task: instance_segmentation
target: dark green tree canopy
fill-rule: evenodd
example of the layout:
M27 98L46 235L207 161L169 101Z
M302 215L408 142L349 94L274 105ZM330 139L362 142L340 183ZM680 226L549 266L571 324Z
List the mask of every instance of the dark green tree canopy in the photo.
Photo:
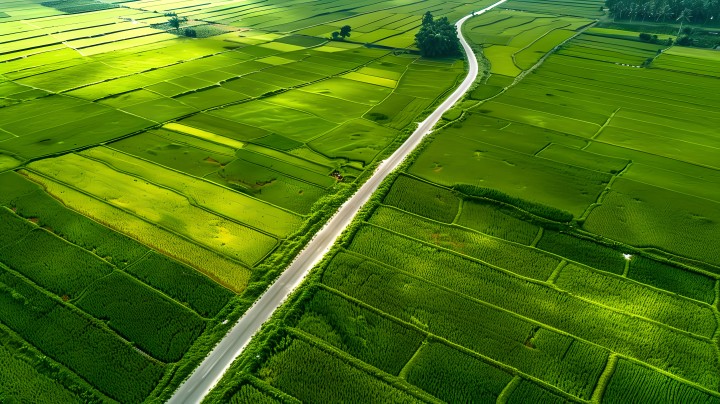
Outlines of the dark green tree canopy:
M607 0L606 4L612 16L618 20L668 22L680 22L698 24L717 24L720 17L720 0Z
M423 16L421 29L416 36L416 43L421 52L424 57L440 57L457 56L461 54L461 47L456 27L445 17L435 20L431 13L429 11Z
M168 24L172 27L179 31L180 25L186 22L187 22L187 18L178 16L175 12L165 14L165 16L168 17Z
M339 34L343 39L351 36L351 28L349 25L345 25L341 27Z

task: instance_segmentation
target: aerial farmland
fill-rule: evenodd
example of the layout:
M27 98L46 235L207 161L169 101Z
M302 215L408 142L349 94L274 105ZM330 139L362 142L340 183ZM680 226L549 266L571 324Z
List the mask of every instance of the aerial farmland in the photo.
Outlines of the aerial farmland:
M716 1L679 6L657 0L53 0L4 0L0 5L0 364L0 402L47 403L471 402L482 403L720 403L720 9Z

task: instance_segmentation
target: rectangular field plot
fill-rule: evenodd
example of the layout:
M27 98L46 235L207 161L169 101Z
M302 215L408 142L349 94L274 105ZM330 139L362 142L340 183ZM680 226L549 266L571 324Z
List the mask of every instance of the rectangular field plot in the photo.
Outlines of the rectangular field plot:
M275 247L278 239L243 225L234 220L201 209L202 202L196 202L198 197L189 192L199 188L183 188L182 180L174 184L178 189L172 190L118 171L100 162L70 154L53 160L44 160L33 163L30 168L77 189L81 189L87 194L170 231L175 232L191 239L200 244L252 266ZM264 221L263 216L270 212L252 212L242 219ZM213 188L212 184L207 183L207 188ZM170 181L178 177L169 176Z
M41 184L48 193L76 211L95 220L112 229L135 239L177 260L188 264L197 269L219 283L238 293L244 290L249 280L250 270L239 263L195 243L179 235L163 229L134 215L74 189L39 175L28 173L29 178Z
M613 184L611 192L603 199L602 204L592 210L584 226L588 230L622 242L656 247L683 256L707 262L716 265L720 264L720 257L715 246L704 241L715 239L720 233L717 203L703 199L692 197L630 180L620 179Z
M597 347L537 326L528 320L447 290L424 280L372 263L365 258L345 253L341 253L335 257L323 274L323 283L406 322L420 327L433 334L465 347L491 359L503 362L525 373L547 381L562 380L562 389L580 397L589 397L605 362L607 355L605 351ZM460 323L468 326L458 327Z
M645 402L687 402L720 403L720 395L716 392L712 392L695 387L648 368L636 362L623 359L619 359L603 397L607 402L635 400Z
M0 283L2 287L0 294L0 321L42 352L56 360L112 398L124 402L131 402L141 400L148 395L162 375L164 365L143 354L111 331L102 323L72 307L63 303L60 299L52 298L19 277L9 272L0 265ZM45 324L41 331L35 326L39 323Z
M422 402L407 392L380 380L361 368L343 359L333 352L319 348L301 339L293 338L288 341L286 348L272 356L263 366L261 373L273 376L268 381L273 386L281 389L304 401L349 401L353 400L366 401L378 400L392 402ZM333 389L319 389L315 387L319 383L332 383Z
M445 225L411 215L398 210L380 206L370 220L370 223L403 235L475 258L489 264L532 278L544 281L561 261L557 258L546 255L537 250L523 247L454 226ZM363 237L361 231L355 237ZM394 239L391 234L387 239Z
M564 164L551 162L528 155L514 152L472 138L460 130L450 129L439 134L430 146L423 152L410 169L410 172L422 178L447 186L459 184L469 184L485 188L493 188L512 196L529 200L545 205L558 207L579 217L589 205L593 203L610 180L610 175Z

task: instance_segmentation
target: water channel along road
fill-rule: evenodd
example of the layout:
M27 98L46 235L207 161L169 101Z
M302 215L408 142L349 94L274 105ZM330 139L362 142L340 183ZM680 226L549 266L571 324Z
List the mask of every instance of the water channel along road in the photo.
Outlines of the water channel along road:
M389 158L382 162L372 176L338 211L316 235L290 265L255 303L236 323L185 382L181 385L167 403L174 404L199 403L212 389L262 326L300 284L315 264L321 260L344 230L386 177L401 164L404 160L420 143L445 113L461 99L476 80L478 73L478 64L475 54L463 36L461 28L463 23L472 16L484 13L502 4L508 0L502 0L486 8L460 19L456 24L460 40L468 59L468 74L460 85L437 109L422 122L414 132Z

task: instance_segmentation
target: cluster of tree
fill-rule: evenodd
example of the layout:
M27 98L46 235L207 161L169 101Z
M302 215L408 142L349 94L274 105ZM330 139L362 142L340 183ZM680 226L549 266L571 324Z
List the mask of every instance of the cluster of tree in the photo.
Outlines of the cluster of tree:
M332 32L332 39L335 40L345 40L346 37L350 37L352 29L349 25L346 25L342 26L339 32L337 31Z
M180 29L181 25L186 23L189 20L183 16L178 16L175 12L171 12L164 15L168 18L168 25L176 30L179 35L180 33ZM190 28L186 28L183 30L183 34L188 37L197 38L197 30Z
M435 20L432 14L428 10L423 17L422 21L422 25L415 37L417 46L420 50L422 55L426 57L439 57L456 56L461 54L461 47L456 28L446 17Z
M680 21L682 23L704 24L713 23L717 23L720 19L720 0L607 0L606 4L611 15L618 20L666 22Z

